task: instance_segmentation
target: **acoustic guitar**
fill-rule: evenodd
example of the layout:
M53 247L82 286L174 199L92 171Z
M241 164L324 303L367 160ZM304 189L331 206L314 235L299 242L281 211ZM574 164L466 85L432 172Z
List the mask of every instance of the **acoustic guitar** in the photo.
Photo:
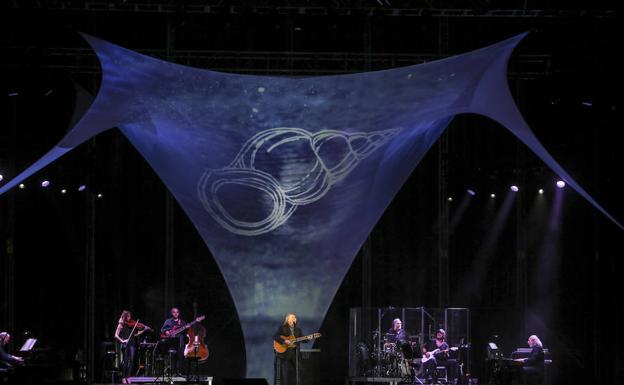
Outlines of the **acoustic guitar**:
M280 343L274 340L273 342L273 346L276 353L283 353L287 351L287 349L291 349L296 347L296 343L301 341L308 340L312 340L321 337L321 333L315 333L300 337L295 337L294 335L286 336L281 336L284 340L288 340L292 343L289 345L285 343Z

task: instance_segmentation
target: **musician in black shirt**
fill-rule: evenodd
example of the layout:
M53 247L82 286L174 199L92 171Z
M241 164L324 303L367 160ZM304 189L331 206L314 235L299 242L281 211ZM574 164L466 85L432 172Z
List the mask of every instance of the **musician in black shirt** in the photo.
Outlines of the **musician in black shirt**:
M9 369L13 367L13 365L23 363L23 358L11 355L6 350L6 346L7 348L11 337L9 333L4 331L0 333L0 370L5 370Z
M531 335L528 339L527 343L532 348L528 358L520 359L524 363L522 368L524 384L536 383L540 384L544 374L544 351L542 343L536 335Z
M173 360L171 371L176 373L170 373L173 374L178 374L182 373L182 367L184 360L185 339L186 333L183 332L172 338L169 338L170 335L187 324L185 321L180 318L180 312L178 308L175 307L170 310L171 317L165 321L161 329L161 334L165 340L165 346L168 350L173 349L177 352L172 356Z
M289 313L285 315L282 323L273 336L273 340L279 344L287 345L287 350L283 353L276 353L275 377L280 379L280 385L296 385L297 383L296 373L297 369L297 353L298 347L292 348L290 339L302 337L302 331L297 325L296 313Z
M132 313L127 310L123 310L118 322L115 333L115 339L120 342L123 356L122 370L123 374L122 383L129 383L128 379L131 375L134 369L134 362L136 354L136 337L151 329L145 325L141 324L136 321L132 320Z

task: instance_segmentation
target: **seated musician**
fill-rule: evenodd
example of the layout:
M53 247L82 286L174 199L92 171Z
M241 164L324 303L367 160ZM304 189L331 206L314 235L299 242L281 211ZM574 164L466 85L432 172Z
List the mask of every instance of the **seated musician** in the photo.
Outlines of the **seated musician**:
M174 306L170 311L171 317L165 321L161 329L161 333L165 338L165 344L167 349L173 349L177 352L173 356L173 367L171 368L172 374L181 374L184 361L184 353L186 334L185 332L180 333L174 338L166 338L169 336L179 328L186 326L186 322L180 318L180 310Z
M387 342L394 343L398 345L402 345L403 344L408 343L408 336L406 332L402 327L402 321L398 318L394 319L392 324L392 328L388 330L388 335L391 336Z
M534 383L539 384L541 383L544 375L544 359L545 355L542 343L536 335L531 335L528 339L527 343L532 348L528 358L515 359L523 363L522 371L523 373L523 382L526 384Z
M6 371L12 368L14 365L23 363L23 358L11 355L7 351L11 336L8 332L0 332L0 371Z
M296 378L297 356L296 349L292 349L288 348L284 353L276 353L276 370L275 377L280 379L280 384L285 385L296 385L298 382ZM289 313L285 315L282 323L274 334L273 339L280 344L292 345L290 339L284 337L298 338L303 336L301 329L297 325L297 318L295 313Z
M429 345L423 345L422 350L423 355L421 371L425 379L431 378L435 379L437 366L445 366L447 370L447 376L450 383L454 383L458 375L458 364L456 360L449 357L449 350L450 348L446 340L446 333L444 329L438 329L435 338Z

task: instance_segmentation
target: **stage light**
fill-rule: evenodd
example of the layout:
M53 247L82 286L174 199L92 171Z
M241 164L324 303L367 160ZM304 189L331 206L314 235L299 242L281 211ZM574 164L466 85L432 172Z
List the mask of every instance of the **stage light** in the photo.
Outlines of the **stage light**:
M566 184L564 181L560 180L559 179L556 183L557 187L560 188L564 188Z
M61 191L61 194L66 194L67 192L67 190L65 189L61 189L60 193Z
M50 185L50 181L46 180L45 180L41 182L41 187L43 187L44 188L49 186Z
M103 194L99 193L98 192L97 197L98 199L102 199L103 198Z
M78 187L78 191L80 192L85 190L86 188L86 186L85 185L81 185Z
M544 190L540 188L538 191L538 194L543 195L544 194Z
M3 175L1 173L0 175L0 181L4 180L3 179Z
M22 183L17 186L21 189L24 189L25 187L26 186Z
M476 195L475 191L470 189L468 189L467 192L469 195L474 196Z
M11 92L7 94L10 98L11 97L17 96L20 94L17 92Z
M588 101L587 101L580 103L584 106L588 107L592 107L593 105L593 103Z
M516 192L520 191L519 190L519 188L515 185L511 185L513 186L510 186L511 191Z
M495 198L497 196L493 193L491 194L490 195L491 198Z
M47 92L43 95L47 97L48 96L53 92L53 89L51 89L47 91Z
M453 198L452 197L448 197L448 201L451 202L453 201Z

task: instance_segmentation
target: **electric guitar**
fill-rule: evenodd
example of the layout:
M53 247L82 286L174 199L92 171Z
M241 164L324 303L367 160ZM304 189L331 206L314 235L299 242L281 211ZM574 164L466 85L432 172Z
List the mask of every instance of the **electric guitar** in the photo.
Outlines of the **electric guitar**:
M189 328L195 324L204 320L206 316L202 316L198 317L193 321L183 326L173 328L168 331L171 332L167 335L166 333L162 333L160 336L161 339L168 338L172 338L176 337L181 333Z
M430 352L427 352L423 353L423 356L420 363L424 363L432 359L436 360L435 359L435 354L442 352L455 351L456 351L460 348L457 347L450 347L450 348L442 350L438 348Z
M296 343L301 341L308 340L312 340L321 337L321 333L314 333L309 335L303 336L298 338L293 335L287 336L281 336L284 340L288 340L292 343L288 344L284 343L280 343L274 340L273 342L273 346L276 353L284 353L287 349L296 347Z

